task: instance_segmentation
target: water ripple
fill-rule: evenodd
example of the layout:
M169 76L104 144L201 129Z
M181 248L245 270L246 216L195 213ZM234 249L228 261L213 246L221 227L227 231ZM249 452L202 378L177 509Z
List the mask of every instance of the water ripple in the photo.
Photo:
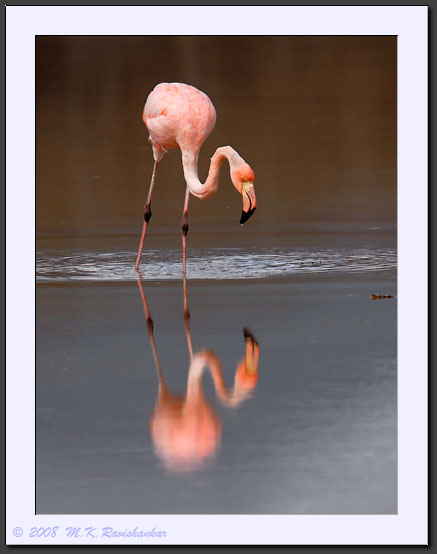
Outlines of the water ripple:
M187 260L187 275L189 279L245 279L279 277L294 275L331 273L336 272L368 272L392 270L396 268L397 259L395 250L358 249L353 251L341 249L328 249L321 251L301 250L287 251L283 249L271 250L267 252L251 252L234 249L206 251L190 251ZM39 252L37 256L36 275L38 282L80 281L131 281L136 279L137 275L134 269L135 253L131 252L102 253L90 252L70 254ZM143 254L141 266L141 275L144 280L179 280L182 276L181 251L148 251Z

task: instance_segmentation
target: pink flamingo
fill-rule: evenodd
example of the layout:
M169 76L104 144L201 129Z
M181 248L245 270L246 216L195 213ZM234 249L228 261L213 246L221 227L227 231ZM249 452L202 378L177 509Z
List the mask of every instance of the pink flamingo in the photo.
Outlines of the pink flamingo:
M144 210L144 221L135 268L138 269L148 224L151 217L151 200L158 164L167 150L180 148L182 155L182 162L186 186L186 190L182 221L183 271L185 276L186 258L186 236L188 232L187 214L190 193L201 199L208 198L217 190L220 167L225 158L229 161L231 181L243 199L243 208L240 223L245 223L256 209L256 198L254 188L254 171L231 146L218 147L211 160L208 176L204 184L199 181L197 165L200 148L214 127L216 119L215 109L209 97L195 87L181 83L159 83L148 96L143 113L143 120L149 132L149 139L152 144L154 164L149 190Z
M191 470L201 467L206 460L215 454L219 446L222 429L220 419L204 395L202 383L202 375L205 369L209 369L219 401L226 407L237 407L250 397L257 384L260 347L256 339L247 329L243 329L245 344L245 354L236 369L233 388L227 387L224 378L220 358L210 350L193 351L191 335L188 318L184 317L187 342L190 360L186 391L184 395L174 393L167 387L161 367L154 335L154 326L139 272L137 281L140 292L159 383L158 396L155 409L150 418L150 431L153 444L159 457L170 470Z

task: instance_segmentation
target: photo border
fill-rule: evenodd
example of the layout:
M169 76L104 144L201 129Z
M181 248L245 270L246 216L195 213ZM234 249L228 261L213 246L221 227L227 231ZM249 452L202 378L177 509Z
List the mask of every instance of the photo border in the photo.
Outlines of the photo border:
M149 537L146 544L427 544L427 336L428 284L427 123L428 113L427 52L428 6L72 6L6 6L6 124L7 328L6 379L7 401L7 515L6 528L7 544L145 544L144 539L127 538L99 541L92 537L79 539L59 537L28 539L30 527L113 527L120 530L137 528L167 532L165 537ZM255 35L398 35L398 343L399 509L397 515L273 515L35 515L35 377L34 373L35 331L35 253L27 246L34 243L30 232L35 226L35 112L33 95L35 88L35 35L144 35L145 21L154 21L153 35L178 35L183 20L185 35L242 35L241 21ZM17 529L25 530L20 537Z

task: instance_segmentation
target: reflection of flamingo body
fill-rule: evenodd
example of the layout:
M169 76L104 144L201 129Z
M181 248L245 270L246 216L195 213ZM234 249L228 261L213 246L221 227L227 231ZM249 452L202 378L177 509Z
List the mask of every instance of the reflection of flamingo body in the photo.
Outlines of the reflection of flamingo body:
M224 381L220 359L211 350L203 350L192 354L191 337L187 318L185 318L188 346L190 354L190 364L188 374L186 395L176 395L170 392L164 380L159 361L153 331L153 325L142 285L138 277L138 282L145 312L149 336L157 370L159 383L159 391L157 403L150 422L151 437L157 453L168 468L178 470L189 470L198 467L216 452L220 442L221 426L218 416L204 396L202 384L203 369L209 368L218 398L225 406L237 406L248 397L256 384L259 353L259 347L257 341L249 331L244 330L246 353L236 370L234 387L229 391Z
M150 423L151 435L156 451L159 456L169 468L178 469L192 469L197 467L209 457L214 454L218 447L221 433L221 425L217 415L204 396L201 379L202 373L202 353L194 355L191 361L187 386L186 396L172 394L166 386L161 373L159 371L159 391L158 400Z
M235 150L229 146L219 147L212 157L207 179L203 184L199 181L197 166L200 148L214 127L216 118L215 108L207 95L192 86L181 83L159 83L148 96L143 113L143 120L149 132L149 137L153 147L154 165L150 186L144 210L144 223L135 268L138 269L148 223L151 217L151 201L158 163L168 149L181 149L184 174L186 182L186 190L182 221L183 261L183 269L185 273L188 201L190 193L201 199L209 197L217 190L220 166L225 159L229 161L231 181L243 198L243 209L240 222L242 225L252 215L256 208L256 200L253 183L254 174L251 168Z

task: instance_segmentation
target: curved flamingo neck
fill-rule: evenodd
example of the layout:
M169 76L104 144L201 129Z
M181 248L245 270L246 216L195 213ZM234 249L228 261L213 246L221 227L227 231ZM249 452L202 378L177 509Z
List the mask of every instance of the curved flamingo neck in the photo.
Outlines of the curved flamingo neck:
M227 159L229 163L231 172L239 166L245 163L242 157L230 146L218 147L213 156L212 155L208 176L205 183L201 183L198 176L198 159L199 151L194 152L182 149L182 161L185 179L190 192L195 196L202 199L207 198L216 192L218 188L218 183L220 168L224 160Z
M187 387L187 403L194 399L203 398L202 380L202 375L205 368L208 368L212 377L216 393L222 404L229 406L236 406L244 400L247 394L236 389L236 386L230 391L227 387L224 380L220 359L212 352L207 350L196 353L193 357L190 364Z

